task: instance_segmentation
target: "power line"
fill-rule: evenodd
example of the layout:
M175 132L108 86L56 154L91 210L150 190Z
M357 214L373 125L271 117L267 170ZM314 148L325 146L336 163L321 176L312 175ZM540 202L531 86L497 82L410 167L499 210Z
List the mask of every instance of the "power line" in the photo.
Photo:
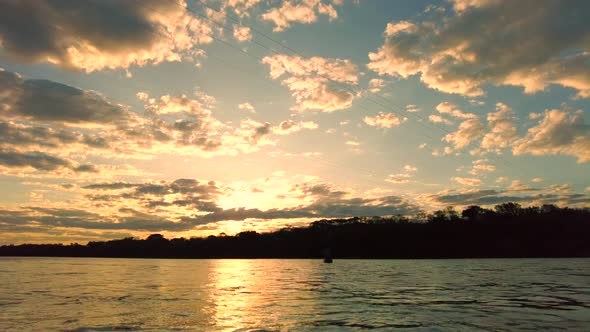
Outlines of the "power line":
M428 123L424 117L414 113L402 113L381 102L365 96L365 99L387 111L391 111L403 117L409 116L417 118L421 121L416 121L417 124L427 129L436 128L448 134L452 132L435 124ZM364 91L360 88L356 90L352 88L347 84L337 81L327 76L309 69L306 65L301 63L299 59L294 60L312 75L316 75L325 79L345 90L354 96ZM249 28L253 31L298 56L301 58L306 58L301 53L279 41L269 36L265 33L246 24L241 23L240 21L226 14L226 16L238 24ZM209 34L209 37L245 55L253 58L258 61L262 61L263 57L259 57L224 40ZM174 3L195 15L204 19L225 30L231 28L208 17L200 13L190 10L190 8L181 6L180 3ZM274 54L281 54L281 53L259 42L253 38L251 41L258 46ZM217 9L212 7L200 0L195 0L195 3L199 3L203 9L206 7L220 13L227 14ZM420 134L434 141L436 139L420 130ZM163 15L168 16L152 8L140 4L140 6L150 9ZM497 156L511 167L515 167L505 159ZM360 104L356 105L366 111L370 110ZM389 99L376 95L379 98L391 103ZM402 109L403 107L393 104L393 106ZM319 87L309 91L312 92L320 88ZM441 141L436 140L437 143Z
M193 0L198 3L203 7L206 7L219 13L224 14L234 22L242 26L247 27L256 33L273 42L283 48L302 58L306 58L303 54L283 43L271 37L267 34L249 25L243 23L239 20L213 7L212 7L202 0ZM418 124L428 129L434 128L440 130L446 134L451 134L452 132L445 128L428 122L427 119L417 114L411 113L411 116L419 119ZM319 73L314 73L317 75L339 85L341 87L354 95L358 93L362 93L362 89L354 90L347 85L334 80L327 76ZM387 105L367 97L365 99L379 106L383 109L388 111L392 111L403 117L410 114L399 112ZM221 24L199 13L193 12L195 14L215 24L225 30L228 28L225 24ZM503 163L512 168L519 168L523 174L527 173L504 158L497 156ZM395 104L389 99L376 94L375 96L380 99L392 104L396 108L405 109L402 106ZM275 50L261 44L253 39L252 41L259 46L275 54L280 54ZM433 137L421 131L421 134L432 140L436 140ZM298 60L296 60L298 64L308 70L307 66ZM363 109L368 110L367 108L361 107Z

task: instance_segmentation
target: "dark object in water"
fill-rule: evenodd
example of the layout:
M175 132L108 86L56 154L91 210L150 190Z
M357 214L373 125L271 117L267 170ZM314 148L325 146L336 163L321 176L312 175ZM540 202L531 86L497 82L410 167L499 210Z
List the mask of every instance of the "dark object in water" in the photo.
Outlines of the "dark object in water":
M324 259L324 263L332 263L333 261L332 257L331 248L325 248L323 252Z

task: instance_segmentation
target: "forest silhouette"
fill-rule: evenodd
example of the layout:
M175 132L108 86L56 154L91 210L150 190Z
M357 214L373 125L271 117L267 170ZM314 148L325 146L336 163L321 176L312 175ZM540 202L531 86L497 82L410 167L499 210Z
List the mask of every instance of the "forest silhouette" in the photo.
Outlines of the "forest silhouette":
M540 207L522 207L516 203L502 203L489 210L479 206L469 206L460 213L451 207L428 214L411 217L399 215L384 217L357 217L345 219L324 219L312 222L308 227L289 227L267 233L245 231L232 236L221 234L217 236L167 239L159 234L153 234L145 239L130 238L81 244L36 244L6 245L0 247L0 256L116 257L139 258L320 258L325 249L330 248L334 258L468 258L521 257L590 257L590 209L560 208L554 205L544 205Z

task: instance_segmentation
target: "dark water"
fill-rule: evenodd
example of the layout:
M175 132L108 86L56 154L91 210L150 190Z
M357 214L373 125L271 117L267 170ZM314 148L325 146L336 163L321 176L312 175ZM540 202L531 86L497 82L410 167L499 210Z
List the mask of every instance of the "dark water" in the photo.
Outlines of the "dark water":
M174 260L43 258L0 258L0 330L72 331L149 330L241 331L340 331L366 329L412 331L516 331L559 330L590 331L590 259L428 260L335 260L334 264L325 264L318 260Z

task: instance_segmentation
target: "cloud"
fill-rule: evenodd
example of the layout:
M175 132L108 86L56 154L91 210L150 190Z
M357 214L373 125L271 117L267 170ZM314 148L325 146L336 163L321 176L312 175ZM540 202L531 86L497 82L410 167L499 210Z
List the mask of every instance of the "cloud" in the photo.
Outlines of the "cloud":
M352 93L338 88L328 84L328 80L320 77L311 77L307 78L295 77L291 77L281 81L284 85L288 86L296 100L296 105L291 109L300 111L311 110L320 110L324 112L331 112L343 109L350 108L354 97Z
M121 126L131 121L134 115L121 105L110 102L95 92L82 90L77 88L46 80L23 79L19 74L13 73L0 68L0 86L2 90L0 97L0 107L3 111L2 117L34 120L43 122L77 124L81 125L95 123L104 125L109 124Z
M475 178L455 177L454 177L450 179L460 184L468 186L480 186L482 183L481 179Z
M42 152L34 151L23 152L7 150L0 150L0 165L11 168L24 169L31 168L40 171L54 171L62 169L69 169L77 173L98 173L96 166L85 164L86 165L81 165L75 162L50 155ZM0 169L0 174L3 173Z
M76 181L101 180L102 179L107 180L119 177L142 177L154 175L150 173L141 171L130 165L122 164L116 165L94 164L89 163L82 158L79 160L69 157L63 157L56 153L52 154L41 151L31 150L16 150L8 148L0 148L0 174L6 176L33 179L66 179Z
M193 97L189 97L183 94L178 96L164 95L158 99L152 98L145 92L141 92L137 93L138 100L139 99L146 102L145 108L155 114L161 115L164 114L174 114L183 113L196 116L210 116L211 114L209 109L215 104L215 98L200 91L196 91Z
M222 141L225 149L229 151L233 150L237 152L245 153L249 153L257 151L263 146L272 146L277 144L276 135L288 135L304 129L315 129L319 127L314 121L303 121L299 122L291 120L283 121L276 125L266 122L262 123L251 119L246 119L241 121L239 127L235 129L232 133L227 133L222 136Z
M291 120L282 121L278 125L274 126L270 123L267 122L263 123L250 119L245 120L241 121L240 127L233 134L232 140L237 139L243 143L253 146L275 145L276 141L272 139L272 135L286 135L294 133L304 129L318 129L318 124L312 121L303 121L299 122ZM239 142L235 144L239 147Z
M416 172L418 170L417 167L410 165L405 165L404 168L405 171L410 172Z
M533 191L536 189L534 189L523 182L524 181L518 180L513 180L507 188L507 190L513 191L516 192Z
M270 76L274 79L278 78L284 74L288 74L296 76L308 76L314 74L320 75L337 82L353 84L358 83L358 77L357 66L347 59L339 59L318 57L304 58L296 55L292 56L280 54L264 57L261 62L270 66Z
M184 0L160 2L155 0L141 1L65 1L32 0L16 1L4 0L0 17L0 47L16 61L28 63L48 62L67 68L79 69L89 72L106 69L128 68L133 65L142 66L149 63L156 64L165 61L178 61L196 54L196 45L210 43L212 30L210 26L189 13Z
M336 19L338 14L333 5L337 5L341 4L341 1L332 1L332 3L322 3L321 0L315 0L293 1L289 0L283 2L281 7L269 9L269 10L261 15L262 19L273 22L275 26L272 31L282 31L290 27L292 23L309 24L317 21L319 15L323 15L328 16L330 20Z
M291 120L287 120L282 122L277 126L273 128L273 132L280 135L284 135L293 133L299 131L303 129L315 129L320 128L318 124L312 121L306 121L298 122Z
M319 126L311 121L296 122L291 120L284 121L275 126L267 122L263 123L250 119L241 120L238 128L233 128L228 124L223 123L214 117L210 109L214 105L216 99L198 90L193 98L185 95L177 96L166 95L157 99L143 93L138 94L138 97L146 102L146 110L153 114L176 114L175 120L171 121L159 117L156 122L152 123L152 127L156 128L166 137L171 137L170 143L166 141L158 147L156 151L194 154L194 149L184 150L185 147L198 147L208 155L235 155L239 153L249 153L257 151L263 145L275 145L276 141L271 138L273 134L280 135L287 135L303 129L314 129ZM246 102L239 105L240 109L255 111L251 104ZM173 146L169 146L172 142Z
M45 154L38 152L21 153L14 151L0 151L0 165L11 167L31 167L35 169L49 171L64 167L72 168L71 162Z
M262 59L262 63L270 65L270 75L273 80L285 75L281 83L289 88L296 100L296 105L291 109L301 111L318 109L326 113L351 107L353 99L355 96L348 86L358 84L358 75L357 66L348 60L317 57L305 58L280 54L267 56Z
M245 26L234 25L233 31L233 35L236 40L240 42L250 41L253 37L250 28Z
M479 119L470 119L462 122L459 126L459 129L444 136L443 140L454 145L454 149L461 149L469 145L474 141L480 138L484 133L484 128L482 124Z
M68 129L39 126L26 125L9 121L7 122L0 122L0 137L2 137L2 141L0 141L0 148L22 148L44 150L50 151L59 147L62 151L68 146L82 146L83 148L102 149L106 149L110 147L110 142L108 138L103 137L93 134L86 134L81 132Z
M440 113L443 114L447 114L451 116L456 118L467 119L473 119L478 117L475 114L471 113L465 113L457 107L458 106L449 102L442 102L437 105L435 109Z
M440 115L433 114L428 116L428 118L430 122L437 123L443 123L448 125L452 125L453 123L453 122L440 116Z
M474 96L484 95L483 84L522 86L526 94L543 90L551 83L575 89L579 98L590 98L590 76L588 40L590 33L590 24L583 14L590 10L590 4L584 0L564 2L544 0L513 1L509 0L471 1L453 0L453 10L448 10L443 14L438 11L419 22L402 21L388 24L385 31L385 43L377 52L369 53L370 62L367 67L381 75L393 75L405 78L416 74L429 87L443 92Z
M503 189L497 190L493 189L468 189L456 191L445 191L435 194L427 195L426 199L442 206L450 206L448 205L460 206L479 205L488 207L507 202L515 202L526 205L556 204L561 206L578 207L586 207L590 205L590 195L583 193L577 193L564 191L558 192L550 187L524 191L516 191L509 189Z
M34 232L48 234L90 230L98 232L95 236L107 231L115 232L124 230L135 235L144 232L170 232L176 235L200 229L202 225L219 230L229 221L243 221L237 225L265 220L274 220L264 225L270 230L279 225L275 220L298 220L305 223L320 218L339 218L355 216L381 216L399 214L412 215L423 211L419 206L399 196L379 194L371 195L360 195L349 189L343 189L317 179L293 183L278 191L271 183L275 181L284 182L284 175L282 171L259 183L264 190L251 190L259 187L249 183L239 186L232 186L211 181L192 179L179 179L172 181L153 181L134 183L117 181L93 183L81 186L52 186L56 190L64 190L81 195L66 202L43 201L43 205L28 204L15 209L0 209L0 229L7 234ZM424 201L429 201L436 205L491 205L508 201L539 203L566 203L571 206L588 205L590 201L588 194L573 193L566 184L533 191L497 190L472 190L447 191L418 197ZM243 206L243 197L274 195L280 194L289 203L279 207L267 208ZM222 205L223 199L236 194L233 206ZM415 167L408 165L403 169L409 174L417 172ZM244 193L240 187L247 188Z
M401 174L404 176L400 176L400 174L391 174L384 180L387 182L395 184L402 184L409 183L410 181L405 175Z
M408 104L407 106L406 104L406 111L412 113L418 112L422 110L416 105L412 104Z
M398 126L403 122L407 121L407 117L401 118L392 113L387 113L379 112L377 115L372 117L368 116L364 117L363 122L370 126L374 126L384 128L391 128L394 126Z
M555 110L547 110L542 114L542 118L536 126L529 128L526 135L521 139L515 142L512 150L515 155L526 154L538 155L557 154L562 154L576 157L578 162L581 163L590 161L590 125L584 124L583 111L571 112L553 109Z
M361 143L357 141L346 141L345 144L348 145L352 146L357 147L361 145Z
M150 159L163 154L209 157L220 155L232 155L255 152L263 145L275 144L275 140L265 139L270 134L285 135L303 129L313 129L318 126L313 122L285 122L275 129L272 125L248 122L242 122L239 128L233 128L230 123L224 123L215 118L211 109L215 107L215 98L199 90L192 95L165 95L154 98L145 92L138 92L136 97L144 103L144 111L140 114L133 112L126 106L109 101L96 92L84 90L50 81L24 79L18 74L0 69L0 132L3 138L0 144L1 149L13 151L35 151L65 160L81 160L89 156L114 159ZM113 174L114 169L104 169L106 173ZM53 175L68 175L62 172ZM119 173L128 170L115 170Z
M499 183L500 183L508 181L508 177L498 177L496 181L494 182Z
M492 172L496 170L496 168L494 165L488 164L488 160L486 159L481 159L477 160L472 161L472 168L469 173L469 174L474 175L479 175L477 174Z
M238 107L241 110L250 111L248 112L256 113L255 108L252 104L248 102L246 102L239 104Z
M505 148L512 144L518 137L517 130L514 123L516 119L511 108L502 103L497 103L496 108L497 112L489 112L487 118L490 131L484 135L480 146L485 150L490 151L500 152L500 149Z
M376 93L380 92L383 87L385 86L386 82L385 80L376 78L372 78L374 79L370 79L368 85L368 91L372 93Z
M357 216L365 216L403 214L413 214L421 211L419 207L398 196L386 196L370 198L362 198L354 196L351 192L336 188L331 184L319 181L300 183L293 185L289 191L292 195L296 195L302 198L312 198L311 203L286 208L262 210L255 208L231 208L209 214L202 217L184 218L196 222L218 222L224 220L266 219L319 218L331 218Z
M417 167L410 165L405 165L403 169L404 171L401 173L387 175L389 176L384 180L387 182L395 184L401 184L408 183L410 182L410 178L412 178L417 171Z
M224 2L223 1L222 6L224 5L231 9L235 14L241 17L249 17L250 13L249 11L254 7L262 1L260 0L228 0Z
M477 115L470 113L465 113L454 104L449 102L441 102L434 108L440 115L436 114L429 115L428 120L434 123L443 123L451 126L454 123L442 116L444 114L455 118L464 119L477 119Z
M452 144L456 150L461 149L469 145L469 144L483 135L484 127L478 119L472 119L463 121L459 126L459 129L453 132L446 135L443 140Z
M155 133L160 135L164 143L172 141L177 146L186 146L199 147L203 151L212 151L222 152L226 148L231 149L231 146L224 146L222 129L225 129L227 126L214 117L210 109L215 103L214 98L200 91L196 91L193 97L182 95L176 96L164 95L157 99L151 98L148 94L141 92L137 94L138 98L146 102L145 109L150 113L155 115L150 124L151 128L156 129ZM158 116L169 114L176 115L175 120L171 121Z
M272 133L272 126L269 122L262 123L249 119L241 122L240 128L237 132L237 136L241 136L246 141L250 144L257 145L273 145L276 143L268 138Z
M296 199L296 205L270 209L250 208L238 206L221 208L219 202L221 197L233 193L235 189L215 182L192 179L179 179L174 181L158 181L142 183L110 182L92 184L76 188L83 196L64 205L59 203L45 202L44 206L24 206L17 210L0 209L0 227L9 232L17 232L24 227L41 227L53 229L124 230L133 232L142 231L163 231L178 232L194 230L201 225L230 221L243 221L249 219L259 219L263 220L309 218L316 218L408 214L420 212L420 208L404 199L396 196L386 196L366 198L358 197L350 191L339 189L331 184L319 181L311 181L292 184L285 194ZM260 190L253 195L263 195Z

